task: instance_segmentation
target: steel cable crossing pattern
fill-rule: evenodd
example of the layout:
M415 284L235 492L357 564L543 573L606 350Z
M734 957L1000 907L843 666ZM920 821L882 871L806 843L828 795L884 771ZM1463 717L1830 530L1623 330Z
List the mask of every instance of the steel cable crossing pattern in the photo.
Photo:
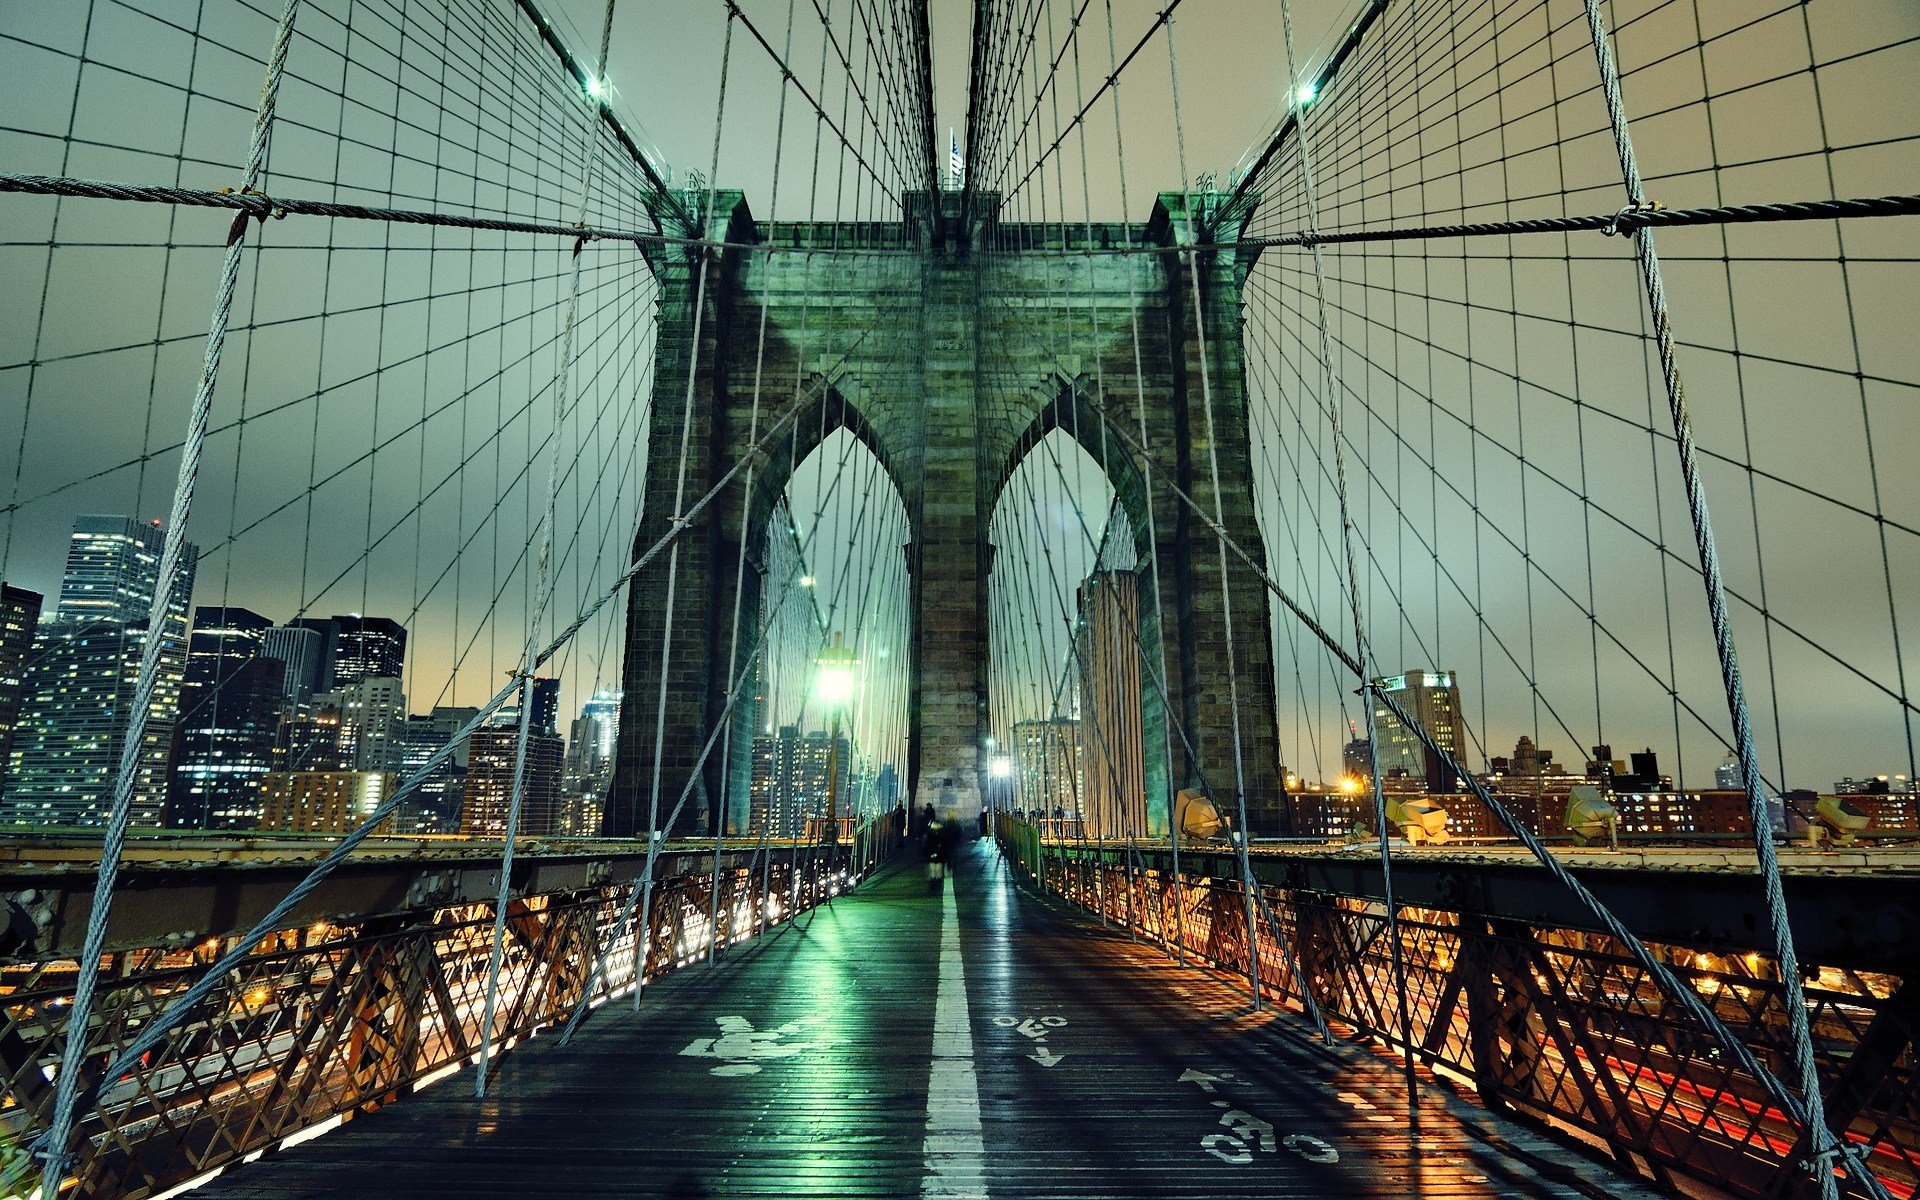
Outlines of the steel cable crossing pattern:
M1224 539L1215 539L1224 632L1238 830L1236 845L1241 869L1248 952L1248 979L1256 1012L1262 1006L1260 956L1254 880L1248 855L1251 833L1247 818L1245 769L1240 713L1238 669L1227 552ZM1214 514L1221 530L1225 525L1211 369L1197 253L1190 248L1184 259L1191 290L1207 444L1207 455ZM1189 244L1198 243L1201 233L1193 221L1194 196L1187 165L1170 7L1159 16L1166 33L1175 136Z
M158 1019L145 1025L139 1038L105 1074L108 1079L118 1077L122 1068L130 1065L155 1044L189 1007L210 992L212 985L248 953L258 934L272 925L353 849L371 829L392 813L399 803L416 790L422 780L447 759L452 749L500 706L512 691L510 686L497 695L465 726L412 778L407 781L372 814L298 887L283 900L279 906L250 933L242 937L233 950L214 965L198 983L184 994ZM530 644L527 661L535 665L545 662L579 630L583 624L650 560L690 524L693 515L728 485L738 470L737 465L696 505L676 521L673 529L627 570L616 585L591 605L543 652L535 655L533 648L538 642ZM749 465L788 422L804 407L802 402L757 444L749 448L742 462ZM194 459L205 432L205 403L200 406L200 420L189 443L190 461ZM206 389L209 393L217 361L218 333L224 329L224 321L216 325L214 345L209 351ZM231 255L237 255L239 238L247 215L268 215L249 211L252 206L245 206L235 225ZM174 530L183 530L185 504L176 506ZM94 913L97 928L103 928L104 906L96 906ZM67 1071L64 1076L71 1086L77 1086L79 1071ZM223 314L231 299L231 286L221 297ZM284 58L285 34L284 28L279 50ZM160 596L165 597L171 589L163 585ZM102 887L111 886L103 872ZM98 955L89 954L89 961L97 962ZM270 110L271 88L266 106ZM88 1094L98 1093L97 1084Z
M757 436L761 417L765 355L771 291L762 297L757 330L752 402L748 436L749 443ZM783 69L774 143L773 162L782 162L789 83L794 82L784 64L792 50L797 0L788 0L785 40L780 61ZM736 669L747 556L744 552L737 557L728 643L727 677L732 680ZM714 823L713 862L709 924L708 963L713 963L718 940L718 903L721 844L727 821L724 815ZM737 695L730 695L726 702L722 763L731 763ZM750 522L756 479L751 465L745 473L739 519L743 532ZM777 211L780 171L774 170L768 213L770 218ZM708 746L703 748L698 762L688 781L702 774L712 741L710 733ZM762 625L756 641L764 640L778 606L768 606L768 619ZM756 912L756 929L765 921L765 885ZM763 847L772 834L770 821L762 826ZM570 1036L581 1016L576 1012L565 1036ZM758 667L753 655L749 656L748 670Z
M286 917L453 756L458 748L519 689L517 680L500 689L414 772L342 839L308 874L245 932L190 985L173 996L162 1012L141 1024L139 1032L76 1102L76 1110L94 1102L104 1081L116 1079L129 1072L245 959L259 942L283 926ZM767 433L656 541L578 614L536 657L536 668L546 663L689 527L693 519L729 487L748 461L756 460L813 400L812 395L800 398Z
M1811 1146L1810 1165L1824 1200L1832 1200L1838 1193L1832 1159L1841 1158L1849 1175L1870 1195L1885 1200L1886 1188L1856 1156L1840 1147L1827 1123L1802 981L1773 840L1770 807L1765 798L1703 481L1700 476L1683 382L1678 366L1671 319L1653 233L1646 226L1633 231L1633 242L1643 278L1698 551L1715 642L1770 920L1804 1109L1799 1118ZM1585 0L1586 14L1630 209L1646 209L1649 204L1630 136L1618 68L1598 0Z
M1382 879L1386 923L1403 1054L1403 1067L1409 1118L1417 1124L1419 1096L1397 902L1393 886L1389 825L1380 766L1376 712L1364 694L1374 677L1374 666L1364 618L1359 577L1354 551L1354 529L1343 440L1344 399L1336 381L1326 299L1326 282L1322 250L1317 242L1311 246L1324 404L1334 459L1339 523L1355 649L1363 674L1362 713L1366 734L1370 786ZM1313 158L1307 129L1303 87L1295 56L1290 0L1281 0L1280 8L1288 94L1308 235L1318 234L1319 217Z
M655 868L664 834L659 822L660 778L665 749L666 719L680 553L677 539L669 553L660 664L660 680L655 718L655 734L647 827L648 852L643 875L640 927L643 931L649 927ZM710 269L715 252L704 245L698 249L699 272L694 301L673 509L678 520L687 481L702 326ZM736 7L730 4L725 29L707 200L700 232L710 236L717 190L713 177L717 169L724 119L724 105ZM637 1012L645 986L645 944L636 949L634 1007Z
M1362 665L1285 589L1217 524L1199 503L1170 480L1167 489L1256 573L1267 589L1391 714L1409 730L1446 770L1454 772L1497 822L1512 835L1633 959L1662 992L1723 1048L1743 1072L1756 1081L1774 1103L1798 1123L1805 1125L1805 1109L1798 1098L1704 1002L1695 990L1688 986L1546 848L1545 844L1449 749L1441 746L1429 730L1388 691L1372 685ZM1099 405L1089 402L1091 408L1131 445L1131 440ZM1858 1173L1871 1181L1869 1191L1882 1185L1864 1169ZM1858 1161L1848 1154L1846 1161L1852 1165ZM1134 444L1137 453L1145 448Z
M553 390L555 395L553 445L548 472L546 506L541 526L536 602L529 616L524 654L518 675L519 691L514 767L505 822L474 1084L476 1100L485 1097L505 940L515 846L525 800L528 748L532 726L534 664L540 623L550 606L554 587L552 555L561 451L558 437L566 419L578 310L583 239L577 239L572 250L568 297L562 318L563 329ZM595 179L597 131L606 110L604 85L616 0L606 0L595 72L583 90L588 107L582 141L581 182L576 224L584 227Z
M38 1190L44 1200L57 1200L71 1153L68 1146L74 1128L94 999L145 734L157 680L161 646L166 634L222 353L239 273L248 216L236 216L230 229L198 386L193 398L162 549L121 759L118 765L87 928L77 965L77 976L50 1122L36 1152L43 1164ZM281 79L289 51L299 0L288 0L281 15L259 99L241 191L254 189L263 174Z

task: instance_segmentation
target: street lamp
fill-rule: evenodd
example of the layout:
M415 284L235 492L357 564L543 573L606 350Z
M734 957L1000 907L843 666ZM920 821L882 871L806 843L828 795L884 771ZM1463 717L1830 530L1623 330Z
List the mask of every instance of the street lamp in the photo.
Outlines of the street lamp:
M988 760L989 789L989 808L994 811L1011 808L1012 780L1014 773L1014 763L1011 757L1004 755L995 755Z
M854 697L856 683L855 668L858 662L851 650L845 647L842 634L835 632L832 644L816 659L815 697L830 713L827 822L830 845L837 846L839 841L838 811L838 776L842 714Z

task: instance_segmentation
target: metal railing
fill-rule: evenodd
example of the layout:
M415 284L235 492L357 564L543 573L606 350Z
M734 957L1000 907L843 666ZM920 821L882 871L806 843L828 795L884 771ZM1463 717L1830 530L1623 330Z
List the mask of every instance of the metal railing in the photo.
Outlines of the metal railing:
M1785 1197L1813 1192L1802 1134L1608 935L1587 929L1538 925L1533 914L1488 912L1464 886L1457 908L1401 906L1398 923L1414 1054L1434 1078L1466 1085L1486 1106L1601 1152L1619 1167L1677 1191L1703 1184L1743 1197ZM1920 1182L1920 1004L1908 977L1831 961L1810 969L1806 989L1830 1123L1894 1196L1912 1196ZM1171 948L1178 939L1187 959L1246 980L1248 956L1244 892L1238 873L1208 868L1206 855L1184 856L1178 877L1154 851L1126 857L1040 838L1032 827L1003 819L1000 842L1040 887ZM1402 1047L1384 905L1369 897L1260 884L1259 989L1264 996L1301 1008L1296 978L1303 979L1333 1031L1347 1037ZM1774 963L1762 950L1717 944L1652 946L1771 1070L1783 1070L1790 1057L1789 1027ZM1674 888L1673 902L1684 906L1686 884L1649 875L1645 886Z
M232 946L231 936L118 948L107 955L87 1040L85 1088L98 1090L78 1126L79 1161L65 1189L70 1196L132 1198L158 1194L294 1137L387 1104L474 1063L480 1041L494 913L491 901L437 898L427 889L424 903L400 903L380 915L308 921L272 934L131 1073L110 1081L97 1077L140 1029ZM896 823L880 819L840 846L731 844L717 871L712 853L672 852L662 855L644 942L649 979L755 936L854 885L897 845ZM633 991L637 930L617 927L636 881L604 870L605 882L557 891L518 891L508 908L506 947L492 1039L496 1052L563 1022L583 1002L594 1007ZM17 1169L50 1118L57 1069L66 1043L77 962L45 953L0 966L0 1158ZM199 877L245 870L237 864L198 867ZM537 851L520 859L536 877L543 865Z

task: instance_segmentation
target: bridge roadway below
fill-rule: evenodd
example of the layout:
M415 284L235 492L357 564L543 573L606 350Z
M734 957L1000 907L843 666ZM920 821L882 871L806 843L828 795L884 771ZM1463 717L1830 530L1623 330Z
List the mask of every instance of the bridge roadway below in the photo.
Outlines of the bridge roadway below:
M1245 996L1215 975L1175 966L1156 950L1036 895L990 844L977 843L937 894L911 856L801 921L739 948L711 969L695 965L650 984L637 1014L625 999L600 1008L569 1047L545 1035L506 1055L486 1101L475 1101L468 1072L212 1181L195 1195L208 1200L653 1196L1238 1197L1645 1197L1651 1192L1427 1082L1418 1134L1409 1132L1397 1064L1346 1042L1325 1048L1297 1018L1252 1012Z

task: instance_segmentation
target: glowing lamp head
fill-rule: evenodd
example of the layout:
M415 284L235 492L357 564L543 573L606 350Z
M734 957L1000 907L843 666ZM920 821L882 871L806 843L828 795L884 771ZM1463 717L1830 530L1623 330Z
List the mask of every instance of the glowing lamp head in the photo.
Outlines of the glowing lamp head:
M591 77L586 82L586 91L590 98L598 100L603 97L606 91L606 84L601 78Z
M798 581L800 586L804 588L813 588L816 583L815 577L811 575L802 575Z
M854 684L852 671L845 667L823 665L816 676L816 699L830 709L844 708L853 698Z
M1013 763L1007 756L996 756L989 762L989 773L992 778L999 779L1006 779L1011 777L1013 773Z
M816 661L817 668L814 684L815 698L830 711L837 711L845 708L854 698L856 687L855 669L858 660L843 644L842 635L835 633L832 645L825 649Z
M1352 795L1360 792L1362 786L1358 776L1348 775L1342 778L1340 782L1340 789L1344 794Z
M1295 91L1295 98L1298 106L1304 107L1313 103L1317 96L1317 84L1311 80L1300 84Z

